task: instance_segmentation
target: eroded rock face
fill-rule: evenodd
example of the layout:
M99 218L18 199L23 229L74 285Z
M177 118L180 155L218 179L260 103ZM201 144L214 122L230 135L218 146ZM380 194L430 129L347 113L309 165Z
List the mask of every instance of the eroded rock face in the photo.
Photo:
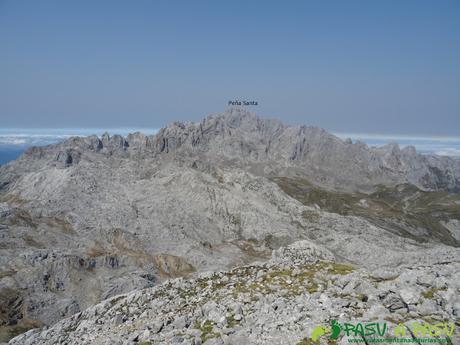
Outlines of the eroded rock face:
M218 177L187 167L178 168L173 165L150 165L154 175L129 161L120 165L110 169L100 169L83 161L64 169L53 166L22 175L16 186L3 196L1 226L2 245L0 263L2 268L1 291L20 291L22 309L27 310L27 318L46 324L51 324L84 309L101 300L123 292L155 285L167 278L204 270L212 270L241 264L266 257L268 249L263 242L269 234L285 242L301 235L301 229L291 222L292 218L301 217L303 206L283 193L276 185L265 179L240 171L222 171ZM18 318L5 310L5 326L10 325L8 320Z
M156 267L159 271L161 275L173 277L182 276L195 271L194 267L181 257L167 254L159 254L154 256L153 260Z
M18 160L0 168L0 293L9 297L1 304L11 306L0 310L0 329L5 330L3 339L31 327L53 324L59 320L83 311L97 302L128 291L156 286L166 279L183 275L194 278L199 272L225 270L257 261L267 261L275 250L272 264L291 266L308 259L346 262L371 270L392 270L402 265L435 265L459 261L455 238L456 195L447 193L436 215L437 236L428 236L432 219L426 216L422 224L407 206L421 191L412 185L407 200L399 204L390 200L402 195L397 184L410 182L420 187L455 191L458 186L458 163L447 158L417 155L413 149L400 150L396 145L371 150L365 144L345 142L318 128L285 126L280 121L263 119L241 110L233 109L221 115L210 116L199 123L173 123L152 137L137 133L125 137L105 134L101 137L72 138L60 144L30 149ZM291 182L288 189L272 176L303 178L316 183L321 199L332 190L374 190L373 199L361 194L357 200L348 193L350 204L356 212L315 202L307 202L294 193L299 186ZM410 311L408 301L415 298L409 290L402 297L396 293L374 308ZM148 338L166 328L162 320L158 320L142 337ZM128 316L122 311L111 316L115 325L124 325ZM190 314L176 321L177 328L190 327ZM390 227L378 217L391 211L393 219ZM374 186L378 183L386 184L386 199L379 203L384 192ZM427 301L421 310L430 314L434 307ZM362 288L347 284L350 293ZM212 314L212 322L219 322L217 312ZM240 311L233 316L242 320L244 312ZM373 213L374 218L365 217L364 211ZM412 208L420 211L419 203Z

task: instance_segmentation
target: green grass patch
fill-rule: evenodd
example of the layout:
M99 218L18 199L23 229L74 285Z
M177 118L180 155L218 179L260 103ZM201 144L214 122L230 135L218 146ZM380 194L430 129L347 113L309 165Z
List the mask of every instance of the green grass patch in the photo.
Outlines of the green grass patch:
M447 289L443 288L430 288L422 292L422 296L426 299L433 299L435 294L439 291L444 291Z
M460 220L460 195L446 192L435 192L423 191L411 184L402 184L394 187L378 186L374 192L368 194L359 192L349 193L327 190L315 185L304 179L299 178L273 177L272 179L285 193L301 202L305 205L313 207L318 206L323 210L345 216L349 215L362 217L377 226L393 231L403 237L410 238L419 242L425 242L434 239L448 245L459 247L460 243L442 223L451 219ZM303 218L311 222L319 221L314 211L304 211Z
M213 331L214 326L213 322L209 320L205 320L201 325L198 321L194 326L194 328L199 330L201 333L200 337L202 342L203 343L210 339L219 337L219 334Z

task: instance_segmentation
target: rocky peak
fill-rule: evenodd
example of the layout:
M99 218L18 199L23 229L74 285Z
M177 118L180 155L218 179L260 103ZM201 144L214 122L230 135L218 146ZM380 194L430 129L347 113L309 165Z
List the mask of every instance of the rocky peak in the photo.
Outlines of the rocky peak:
M337 189L372 189L376 184L393 185L401 183L412 183L423 189L460 191L460 162L447 157L418 155L412 146L401 150L397 143L391 143L379 148L371 148L361 142L344 141L321 128L305 126L288 126L275 119L262 118L242 108L233 107L220 114L216 114L205 117L201 122L175 122L159 130L158 134L147 136L141 133L130 134L126 137L106 133L100 138L94 135L86 137L74 137L56 145L28 150L24 156L25 160L45 160L65 168L76 164L94 154L101 154L108 157L120 155L134 159L157 156L176 157L177 152L186 160L199 161L216 166L220 164L251 168L253 172L264 175L268 170L271 174L282 175L288 167L295 168L297 173L318 184Z

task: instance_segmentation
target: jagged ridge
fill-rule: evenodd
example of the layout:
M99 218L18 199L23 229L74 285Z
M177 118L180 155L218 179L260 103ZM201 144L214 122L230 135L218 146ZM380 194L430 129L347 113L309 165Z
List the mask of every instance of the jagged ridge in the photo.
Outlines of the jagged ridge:
M93 136L82 138L72 138L62 143L42 148L33 148L26 152L24 159L41 159L45 157L63 167L78 163L88 150L106 155L139 156L166 156L194 158L196 161L243 167L248 170L259 175L300 175L320 185L336 189L361 190L371 190L377 183L392 186L403 183L410 183L426 190L460 191L460 162L448 157L417 154L413 147L407 147L401 150L397 144L392 144L379 148L370 148L364 144L341 139L319 128L302 126L289 127L277 120L261 118L240 108L232 108L222 114L208 116L199 123L184 123L176 122L159 130L158 134L147 136L141 133L130 134L125 138L118 135L110 136L106 133L100 138Z

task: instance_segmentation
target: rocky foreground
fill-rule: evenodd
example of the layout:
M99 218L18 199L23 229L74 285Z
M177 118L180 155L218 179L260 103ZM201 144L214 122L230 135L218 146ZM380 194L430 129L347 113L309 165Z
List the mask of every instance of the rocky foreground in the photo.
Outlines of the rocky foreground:
M375 322L386 323L390 330L402 323L406 331L404 338L414 338L447 339L447 344L457 344L460 340L460 262L444 262L426 266L401 266L393 270L378 269L370 271L347 264L332 262L329 254L305 241L300 241L288 247L277 250L268 262L249 265L226 271L202 273L193 278L179 278L170 280L158 286L113 297L48 328L30 331L9 341L11 345L66 344L137 344L141 345L160 344L208 345L215 344L313 344L311 338L313 329L319 325L328 325L332 319L340 323ZM412 326L415 322L421 325L449 324L447 332L456 328L450 337L443 334L431 336L423 331L414 332ZM319 338L317 344L348 344L348 338L362 338L360 334L346 336L343 331L336 341L328 338L329 334ZM387 333L384 337L394 338L394 334ZM367 338L383 338L375 335Z

